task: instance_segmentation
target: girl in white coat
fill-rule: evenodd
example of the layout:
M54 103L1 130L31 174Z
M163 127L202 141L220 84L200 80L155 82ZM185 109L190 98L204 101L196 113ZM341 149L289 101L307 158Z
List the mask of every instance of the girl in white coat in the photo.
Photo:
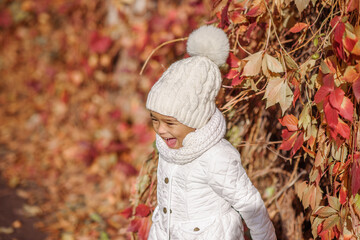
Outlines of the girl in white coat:
M253 240L271 240L276 239L274 228L260 195L249 179L242 165L238 151L225 139L226 123L222 113L216 108L215 99L221 86L222 81L219 66L225 63L229 53L229 44L226 34L220 29L210 26L203 26L192 33L189 37L187 44L187 51L191 57L173 63L151 89L148 96L146 106L150 111L156 136L156 143L159 153L159 159L157 175L157 198L158 204L154 211L152 218L153 223L151 227L148 239L155 240L238 240L244 239L244 232L241 218L246 222Z

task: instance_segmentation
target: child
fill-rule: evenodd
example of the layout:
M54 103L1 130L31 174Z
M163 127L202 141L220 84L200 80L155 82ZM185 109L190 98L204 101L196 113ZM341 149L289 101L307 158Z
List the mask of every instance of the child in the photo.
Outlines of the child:
M150 112L156 136L156 143L159 153L159 159L157 175L157 204L152 217L153 224L150 231L148 239L166 240L170 239L189 240L233 240L244 239L244 235L241 217L245 220L253 240L271 240L276 239L274 228L269 218L262 199L257 189L253 186L241 164L239 152L224 138L226 127L226 122L221 112L216 108L215 99L221 86L222 81L219 66L225 63L229 53L229 44L226 34L220 29L210 26L203 26L192 33L189 37L187 44L187 51L191 57L180 60L172 64L155 84L149 93L146 106Z

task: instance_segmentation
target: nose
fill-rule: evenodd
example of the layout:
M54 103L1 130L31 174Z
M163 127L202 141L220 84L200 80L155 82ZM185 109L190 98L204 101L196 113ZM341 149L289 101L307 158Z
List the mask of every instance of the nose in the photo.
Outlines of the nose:
M167 131L165 126L166 125L160 122L158 128L158 134L161 135L166 133Z

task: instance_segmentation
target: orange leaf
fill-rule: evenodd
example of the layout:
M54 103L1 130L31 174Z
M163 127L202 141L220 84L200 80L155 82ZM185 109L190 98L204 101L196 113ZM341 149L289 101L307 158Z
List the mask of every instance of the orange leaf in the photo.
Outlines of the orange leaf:
M344 205L346 203L347 199L347 189L342 185L340 189L339 196L339 200L342 205Z
M288 127L286 128L290 131L297 131L298 129L298 120L294 115L290 114L291 115L286 115L281 119L279 119L280 124L283 126Z
M230 18L231 18L231 21L235 24L239 24L248 22L247 18L242 14L241 14L238 12L233 12L233 13Z
M356 67L354 66L348 66L345 71L343 76L343 80L349 83L353 83L356 79L360 77L360 72L359 74L356 70Z
M293 33L297 33L301 31L305 28L309 26L309 25L305 23L299 22L300 23L296 23L289 31Z

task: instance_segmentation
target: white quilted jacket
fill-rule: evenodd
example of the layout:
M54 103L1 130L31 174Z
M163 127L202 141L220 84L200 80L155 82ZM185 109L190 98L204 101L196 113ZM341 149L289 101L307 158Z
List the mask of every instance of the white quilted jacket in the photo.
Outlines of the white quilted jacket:
M249 179L241 164L239 152L227 141L223 138L225 133L225 120L220 111L216 110L213 116L205 126L187 135L183 142L183 147L179 149L169 149L161 138L157 135L157 147L160 153L157 176L158 177L157 192L158 205L155 209L152 218L153 223L149 235L149 240L238 240L244 239L241 217L244 219L250 231L253 240L271 240L276 239L274 228L269 218L261 196Z

